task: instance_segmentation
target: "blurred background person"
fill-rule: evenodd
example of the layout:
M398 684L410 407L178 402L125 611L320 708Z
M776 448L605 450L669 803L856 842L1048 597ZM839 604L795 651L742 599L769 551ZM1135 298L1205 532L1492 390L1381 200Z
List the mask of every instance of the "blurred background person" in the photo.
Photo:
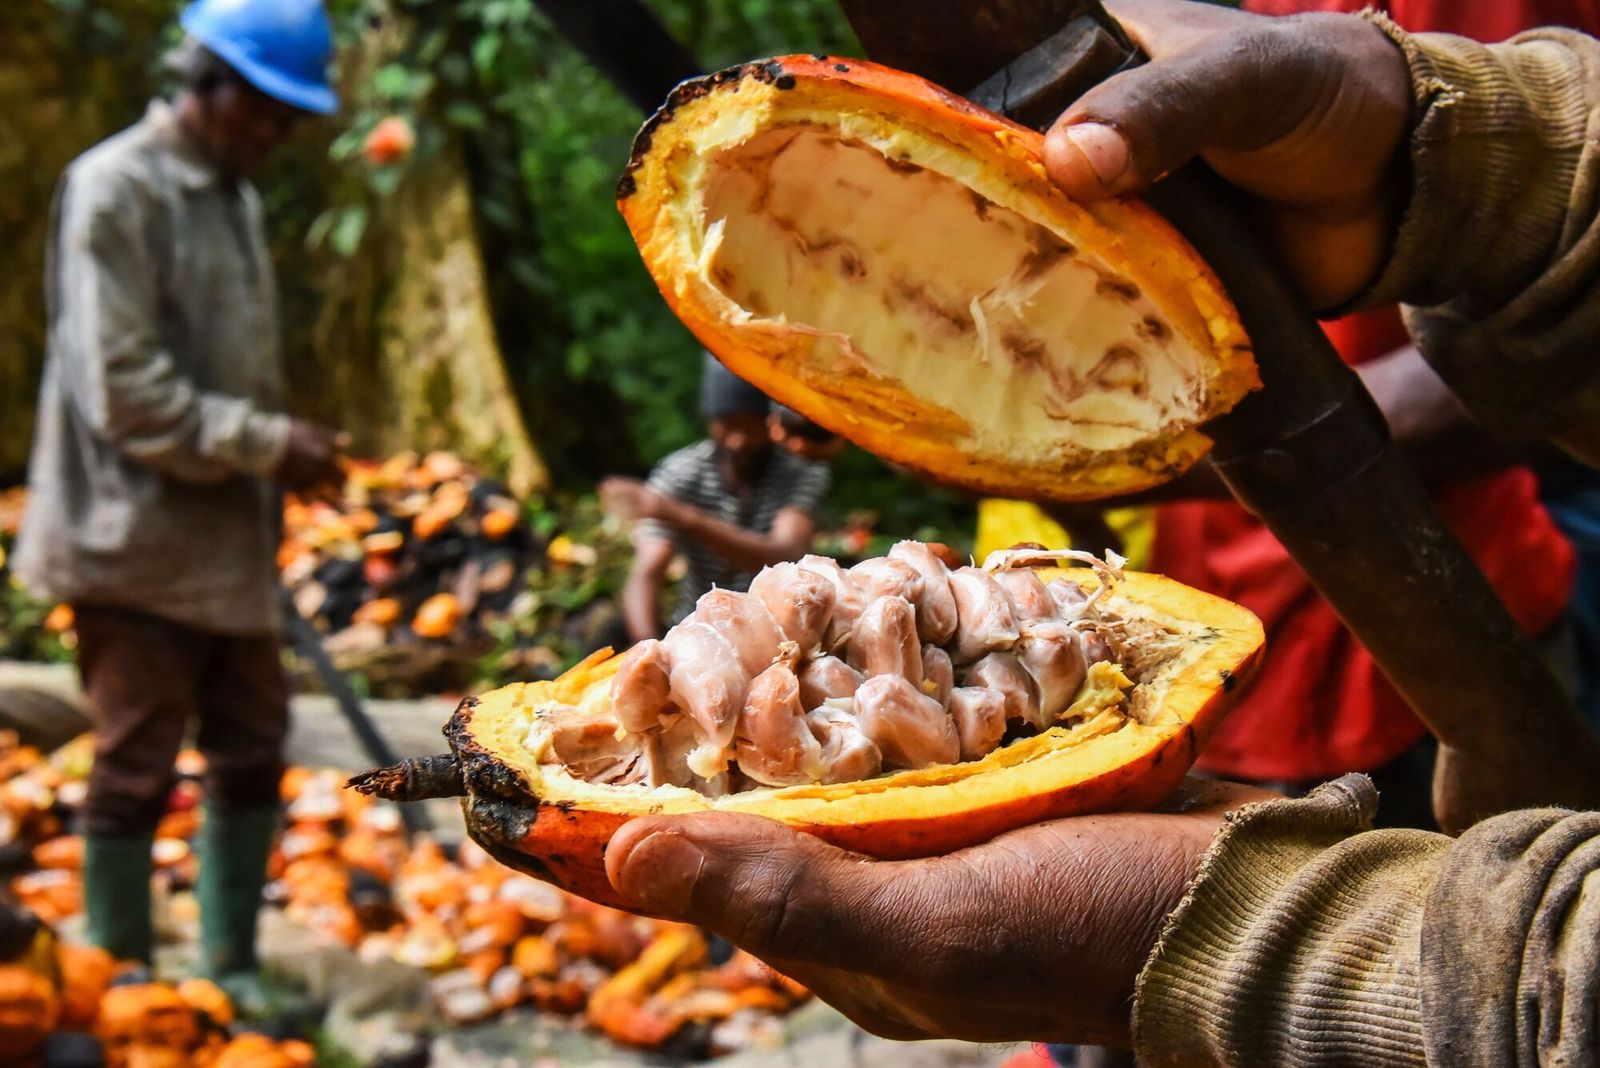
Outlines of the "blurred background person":
M824 463L838 457L849 444L845 439L793 410L773 402L768 419L768 428L772 442L801 459L815 463Z
M58 188L46 268L48 352L30 469L30 496L16 555L17 572L39 594L71 603L76 617L79 665L95 729L95 756L85 811L85 893L89 936L121 960L151 960L151 846L174 781L174 760L192 727L209 768L199 884L204 971L238 990L254 979L256 917L277 817L288 689L279 657L277 548L282 487L309 491L341 480L335 432L286 416L276 295L259 197L248 182L305 114L333 112L338 104L328 76L332 31L319 0L198 0L181 15L186 38L172 60L182 86L171 102L155 100L140 123L91 149L71 165Z
M664 457L645 482L620 477L606 480L601 487L602 501L608 512L639 521L634 534L635 557L623 593L623 613L630 641L662 636L661 601L671 563L680 554L687 564L669 624L690 613L699 597L714 587L742 591L763 566L797 558L809 552L816 529L816 512L828 493L830 475L826 464L803 458L787 445L777 446L769 423L772 401L707 354L699 398L709 437Z

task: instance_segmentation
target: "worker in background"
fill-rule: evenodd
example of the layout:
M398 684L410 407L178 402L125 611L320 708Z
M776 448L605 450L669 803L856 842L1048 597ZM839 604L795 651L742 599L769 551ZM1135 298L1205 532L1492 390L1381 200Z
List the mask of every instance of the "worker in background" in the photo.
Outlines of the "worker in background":
M69 167L58 190L46 268L48 347L30 475L30 495L16 553L16 570L39 596L69 602L75 611L79 665L95 728L95 757L85 809L85 903L90 940L122 960L151 960L151 841L173 785L175 757L191 729L209 765L199 884L204 969L246 1002L254 989L256 916L276 824L288 708L279 644L277 549L282 489L311 490L341 480L335 432L286 415L275 289L258 195L247 182L305 115L334 112L331 27L319 0L199 0L181 13L186 37L172 59L182 86L171 101L156 100L139 123L87 152Z
M787 448L775 447L769 427L770 399L707 355L701 384L701 408L708 427L708 438L670 454L657 465L646 483L624 478L607 479L600 489L606 511L640 522L634 533L635 558L623 593L623 612L630 641L662 636L661 601L671 563L680 553L687 563L671 623L690 613L699 597L715 587L743 591L761 567L798 558L809 552L816 527L815 514L830 485L827 465L803 459Z

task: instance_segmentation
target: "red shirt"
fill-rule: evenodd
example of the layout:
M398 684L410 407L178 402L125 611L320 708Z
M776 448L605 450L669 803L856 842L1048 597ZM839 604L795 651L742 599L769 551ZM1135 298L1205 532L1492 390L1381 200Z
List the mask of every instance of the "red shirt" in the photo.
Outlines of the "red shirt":
M1565 26L1593 33L1600 29L1600 0L1245 0L1244 9L1264 14L1281 15L1312 11L1357 12L1370 5L1386 13L1404 29L1414 32L1448 32L1487 42L1497 42L1524 30L1542 26Z
M1353 770L1372 770L1394 759L1425 733L1421 724L1275 538L1256 520L1232 502L1186 502L1158 508L1152 569L1247 606L1263 620L1269 649L1261 675L1198 760L1198 766L1222 776L1260 780L1310 780ZM1455 482L1434 492L1437 505L1521 625L1534 634L1556 622L1568 603L1574 568L1573 552L1540 503L1536 479L1527 468L1513 468ZM1391 0L1377 4L1407 30L1445 30L1494 41L1539 24L1600 27L1600 1ZM1381 309L1329 323L1325 329L1347 363L1360 364L1409 343L1396 309ZM1276 15L1310 10L1357 11L1367 0L1246 0L1246 8Z

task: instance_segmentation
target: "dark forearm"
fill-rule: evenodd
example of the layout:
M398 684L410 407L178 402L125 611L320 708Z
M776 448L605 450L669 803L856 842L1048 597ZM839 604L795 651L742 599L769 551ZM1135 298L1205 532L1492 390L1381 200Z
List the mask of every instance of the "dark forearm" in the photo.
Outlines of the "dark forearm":
M631 641L636 642L660 636L664 632L661 624L660 605L664 576L657 570L636 566L630 572L623 590L621 606L625 624Z
M1386 418L1394 442L1428 483L1443 482L1500 469L1529 459L1527 451L1496 440L1472 420L1465 407L1414 346L1407 346L1360 365L1356 371Z
M773 564L796 559L809 550L809 538L786 538L778 533L766 534L741 528L713 517L687 504L669 499L656 519L715 552L735 568L752 572Z

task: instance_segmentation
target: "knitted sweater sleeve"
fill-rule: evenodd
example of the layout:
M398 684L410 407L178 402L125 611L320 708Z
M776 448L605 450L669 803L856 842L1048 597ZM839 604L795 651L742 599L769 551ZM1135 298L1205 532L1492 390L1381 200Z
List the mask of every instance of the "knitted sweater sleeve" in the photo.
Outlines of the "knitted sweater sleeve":
M1378 798L1363 776L1346 776L1303 799L1250 806L1229 819L1140 977L1135 1006L1135 1041L1144 1063L1155 1065L1506 1065L1593 1065L1596 1046L1596 1005L1600 1003L1600 814L1549 809L1507 814L1481 823L1457 841L1420 831L1368 831Z

